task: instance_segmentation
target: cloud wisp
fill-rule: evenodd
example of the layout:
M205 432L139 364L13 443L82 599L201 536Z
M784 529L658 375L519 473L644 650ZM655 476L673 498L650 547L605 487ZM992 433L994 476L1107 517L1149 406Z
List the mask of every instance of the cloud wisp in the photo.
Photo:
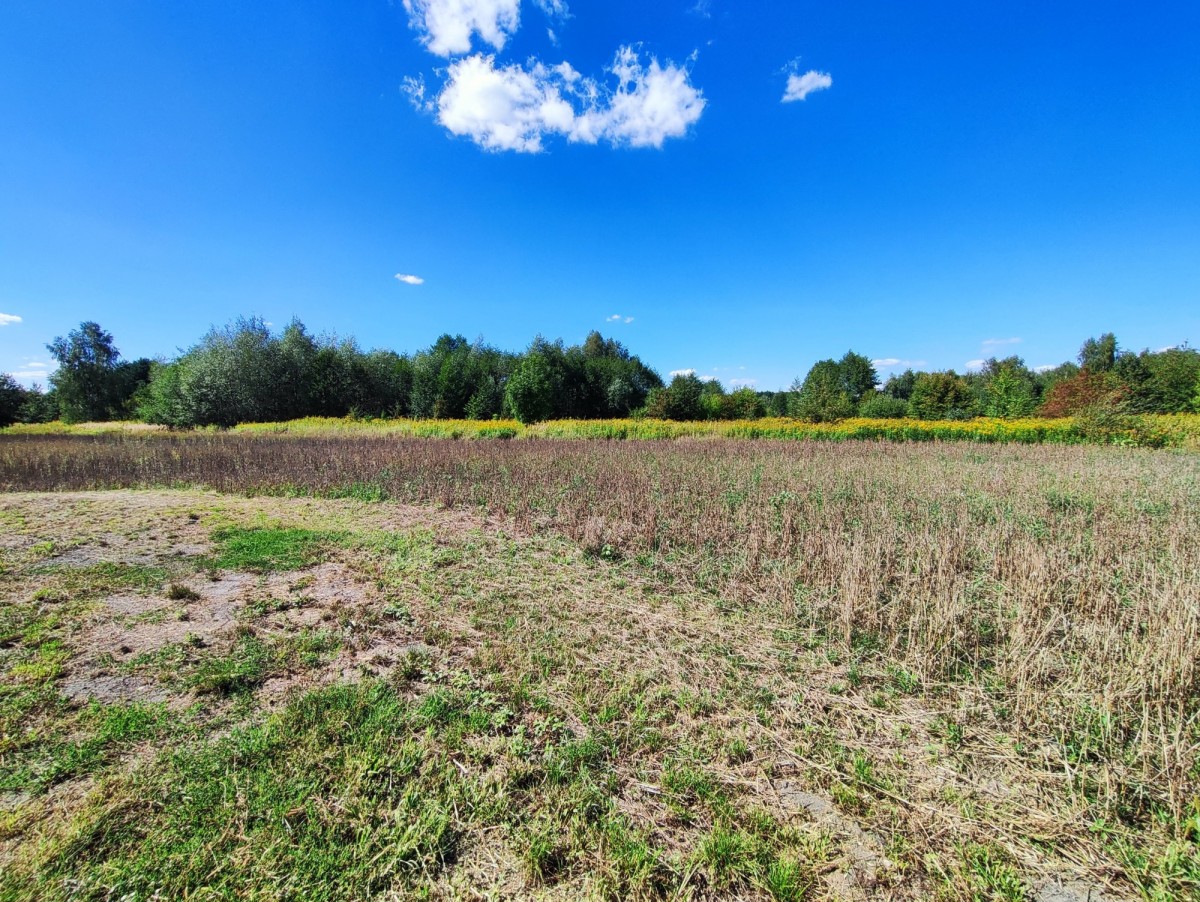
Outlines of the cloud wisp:
M802 74L795 72L789 74L781 103L804 101L811 93L829 89L833 83L831 74L814 70L810 70Z
M21 316L4 313L0 313L0 327L16 324L20 324L23 320Z
M613 323L620 323L629 324L633 323L635 318L633 316L629 316L618 314L613 314L613 315L606 317L606 322Z
M983 340L981 344L983 348L990 348L1013 345L1020 344L1023 338L1017 337L1010 338L991 338Z
M498 65L495 56L478 54L454 61L449 68L446 84L436 98L426 102L424 81L410 80L405 87L416 105L434 114L438 122L453 134L466 137L488 151L542 152L546 137L557 134L574 143L660 148L668 138L684 136L701 115L706 105L702 92L691 84L689 70L670 61L663 65L653 55L646 59L630 45L619 49L607 71L615 80L614 86L604 86L592 78L585 78L566 61L552 68L535 59L523 64Z
M418 286L424 284L425 280L418 276L410 274L404 274L398 273L393 277L400 282L412 286Z
M874 359L871 362L874 367L882 369L909 368L921 367L927 365L927 362L923 360L911 360L892 357L886 357L882 358Z

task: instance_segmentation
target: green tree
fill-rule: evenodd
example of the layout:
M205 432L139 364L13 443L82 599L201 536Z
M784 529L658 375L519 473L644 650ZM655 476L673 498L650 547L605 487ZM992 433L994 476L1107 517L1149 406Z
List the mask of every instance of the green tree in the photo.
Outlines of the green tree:
M985 362L981 376L983 381L983 408L986 416L1005 418L1025 417L1032 414L1038 403L1036 378L1018 355L1000 360L992 358Z
M856 403L843 376L843 371L839 362L829 359L816 362L802 382L798 379L793 383L792 390L794 394L789 407L789 415L813 422L831 422L854 416Z
M555 400L560 391L558 374L546 355L537 351L531 351L519 361L508 379L505 394L505 404L515 418L524 423L535 423L551 418L555 411Z
M1090 372L1097 373L1109 372L1115 367L1118 355L1118 346L1114 333L1106 333L1097 338L1088 338L1081 347L1078 357L1081 368Z
M878 374L870 360L866 357L849 350L838 362L842 386L852 403L856 406L875 389L879 382Z
M918 374L914 384L910 404L912 414L918 418L927 420L944 419L964 419L973 415L974 398L969 384L960 376L952 371Z
M0 428L9 426L19 421L24 406L26 402L26 391L10 374L0 373Z
M1155 353L1140 355L1143 359L1149 377L1139 393L1146 412L1167 413L1187 412L1191 409L1193 388L1200 379L1200 352L1185 345L1177 348L1171 348Z
M914 386L918 375L910 368L901 373L891 375L882 387L881 393L890 397L904 401L908 401L911 397Z
M127 375L118 369L120 354L114 344L113 336L91 321L82 323L65 337L58 337L45 347L58 362L59 368L49 379L57 395L62 417L65 422L105 421L120 413L130 394Z
M35 383L31 388L25 391L25 399L18 418L19 422L30 423L43 423L52 422L60 417L57 395L53 390L45 391Z

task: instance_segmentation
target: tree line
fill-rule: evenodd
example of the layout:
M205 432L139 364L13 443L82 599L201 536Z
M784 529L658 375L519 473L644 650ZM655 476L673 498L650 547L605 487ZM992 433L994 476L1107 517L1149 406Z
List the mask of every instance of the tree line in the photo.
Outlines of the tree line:
M787 416L823 423L852 417L942 419L1001 417L1200 412L1200 351L1185 346L1153 352L1123 350L1111 333L1085 341L1076 360L1047 370L1032 371L1019 356L990 359L973 372L907 370L882 381L870 359L854 352L817 362L786 391L726 390L717 379L704 380L692 373L675 374L669 384L617 341L594 332L576 347L538 337L521 353L508 352L462 336L443 335L431 346L408 356L388 350L363 351L354 340L314 335L297 319L276 334L260 318L244 318L212 330L174 360L122 360L112 335L91 321L46 345L58 365L47 389L22 387L10 375L0 375L0 426L18 422L136 420L178 428L289 420L307 416L379 418L489 419L510 417L529 423L548 419L650 417L677 420L736 419Z

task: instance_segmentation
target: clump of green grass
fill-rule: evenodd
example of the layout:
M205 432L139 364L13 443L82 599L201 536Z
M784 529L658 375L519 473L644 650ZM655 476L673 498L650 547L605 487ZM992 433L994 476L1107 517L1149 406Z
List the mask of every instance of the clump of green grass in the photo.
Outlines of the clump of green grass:
M260 572L296 570L320 562L329 548L345 540L345 534L293 528L253 528L227 527L215 531L212 537L218 548L215 566L224 569Z
M73 732L85 734L85 738L49 740L25 746L22 754L0 762L0 790L39 793L62 781L94 772L110 760L116 752L137 742L160 735L171 728L171 721L163 705L128 704L106 705L94 702L75 720Z
M290 670L317 666L325 655L337 649L340 643L337 637L325 632L305 631L293 636L288 636L271 643L248 631L241 632L228 655L203 657L184 681L185 686L203 694L233 695L255 689L272 676Z
M199 600L201 596L198 592L188 587L178 583L171 583L168 587L165 594L169 600L190 601Z

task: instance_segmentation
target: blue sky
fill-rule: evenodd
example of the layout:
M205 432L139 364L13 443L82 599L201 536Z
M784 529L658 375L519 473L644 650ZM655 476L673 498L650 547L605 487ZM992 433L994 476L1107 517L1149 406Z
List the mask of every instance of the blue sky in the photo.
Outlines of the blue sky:
M616 337L665 375L683 368L768 389L783 387L818 359L854 349L877 360L963 370L969 360L1018 352L1034 367L1072 359L1084 337L1113 330L1125 348L1158 348L1200 338L1200 8L1198 3L850 3L604 0L218 0L166 3L143 0L7 0L0 32L0 368L33 382L49 363L43 344L89 318L112 330L125 357L170 355L238 314L257 314L280 326L297 315L314 331L356 336L362 345L416 351L447 331L519 350L537 333L578 342L593 328Z

